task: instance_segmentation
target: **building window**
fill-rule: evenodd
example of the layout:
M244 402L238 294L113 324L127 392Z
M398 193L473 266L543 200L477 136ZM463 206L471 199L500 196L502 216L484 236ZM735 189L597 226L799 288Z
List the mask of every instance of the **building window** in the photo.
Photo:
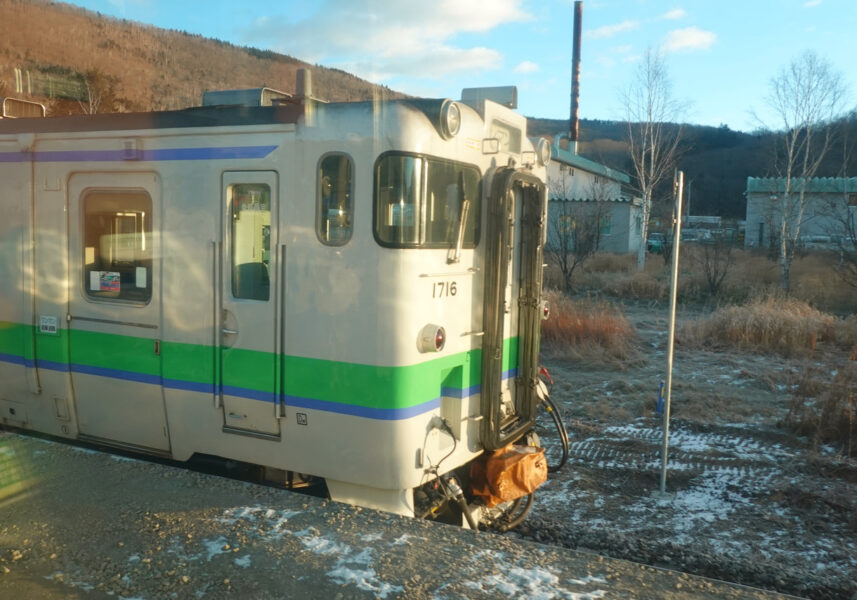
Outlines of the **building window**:
M87 296L101 300L115 300L148 303L152 295L152 199L146 192L138 190L119 191L115 190L89 190L82 199L83 213L83 240L84 286Z
M323 244L337 246L344 245L350 240L352 233L353 205L353 168L351 159L347 155L339 154L330 154L321 159L318 170L317 235Z
M603 235L610 235L612 231L612 214L601 215L599 222L600 232Z
M557 224L558 234L565 234L575 231L576 225L574 217L570 215L560 215Z
M853 207L857 206L857 194L849 194L849 206Z
M268 301L270 296L270 282L269 278L271 235L271 193L268 184L230 184L228 191L231 227L230 231L232 279L231 290L234 298L251 300Z

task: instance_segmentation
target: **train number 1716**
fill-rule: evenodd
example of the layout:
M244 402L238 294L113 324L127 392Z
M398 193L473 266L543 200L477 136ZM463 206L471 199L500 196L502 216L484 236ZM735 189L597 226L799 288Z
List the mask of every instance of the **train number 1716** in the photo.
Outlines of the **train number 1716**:
M432 298L438 298L455 296L457 292L457 286L455 281L442 281L433 283L432 292Z

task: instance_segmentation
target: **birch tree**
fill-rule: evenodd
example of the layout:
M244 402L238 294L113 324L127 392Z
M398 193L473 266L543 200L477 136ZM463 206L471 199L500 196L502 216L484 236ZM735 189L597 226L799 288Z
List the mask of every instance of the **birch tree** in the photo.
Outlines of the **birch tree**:
M106 74L98 68L89 69L83 76L82 81L82 99L78 100L78 103L85 114L92 115L101 112L114 112L116 105L115 83L116 79Z
M623 107L625 112L626 134L637 187L642 199L641 216L642 220L641 229L642 242L637 252L637 263L639 270L645 266L649 219L656 190L664 182L671 181L678 156L679 145L682 135L682 127L679 123L684 111L684 105L674 98L664 55L655 49L649 48L634 74L634 78L623 94Z
M778 124L773 169L781 181L780 196L777 200L779 216L779 259L782 290L788 291L790 287L790 269L806 214L807 192L833 142L835 118L842 112L845 95L845 88L841 75L833 70L831 64L813 52L809 51L800 55L770 81L770 92L767 103Z

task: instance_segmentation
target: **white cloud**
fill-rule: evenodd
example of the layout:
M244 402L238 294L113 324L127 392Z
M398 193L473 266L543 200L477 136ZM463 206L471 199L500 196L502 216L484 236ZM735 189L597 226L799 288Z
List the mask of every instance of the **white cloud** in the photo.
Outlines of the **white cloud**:
M694 27L689 27L675 30L668 33L662 47L665 52L675 52L689 50L700 50L710 48L716 41L716 35L712 32L707 31Z
M464 33L485 33L503 24L528 21L533 18L522 9L523 0L440 0L436 2L403 2L399 0L323 0L314 15L300 22L290 22L287 15L270 16L259 20L241 34L246 43L267 44L276 50L307 61L345 69L376 82L418 72L421 76L441 77L450 72L471 69L499 69L502 65L502 55L498 50L479 46L463 47L452 42L458 35Z
M664 20L678 20L683 18L687 16L686 10L679 8L668 11L668 12L659 17Z
M803 5L804 7L809 8L819 6L822 2L824 0L807 0Z
M523 61L515 67L513 71L516 73L523 73L523 74L536 72L540 70L539 65L531 61Z
M595 39L612 37L620 33L634 30L639 28L639 22L631 20L626 20L619 23L611 25L606 25L587 32L584 35L589 38Z

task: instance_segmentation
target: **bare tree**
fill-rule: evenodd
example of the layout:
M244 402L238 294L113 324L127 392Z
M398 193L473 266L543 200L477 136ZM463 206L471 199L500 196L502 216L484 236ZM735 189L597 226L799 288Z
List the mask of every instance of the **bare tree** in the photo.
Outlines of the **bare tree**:
M702 272L709 296L717 297L721 290L730 269L736 260L733 253L734 246L732 242L721 237L716 237L708 243L696 244L688 254L690 261L696 265Z
M779 257L782 289L788 291L790 287L790 269L806 214L807 192L825 156L833 144L834 120L841 113L845 92L845 88L841 75L833 70L831 64L809 50L796 58L771 81L767 103L778 121L778 133L773 167L782 184L777 200L779 239Z
M571 199L572 193L569 178L562 174L557 178L552 178L548 185L555 194L555 200L551 203L548 242L546 249L548 258L553 261L562 274L564 291L571 292L573 273L598 251L605 219L607 213L608 187L602 178L593 180L588 187L587 199Z
M82 84L83 98L77 101L85 114L95 114L101 111L102 112L114 112L116 102L115 85L116 79L106 74L99 69L95 68L89 70L84 74Z
M623 107L625 112L626 134L638 190L642 197L641 226L642 241L637 254L638 269L645 267L648 228L655 192L659 185L671 180L677 159L683 129L679 123L684 111L684 105L673 97L669 76L663 54L649 47L635 74L635 78L623 94Z

